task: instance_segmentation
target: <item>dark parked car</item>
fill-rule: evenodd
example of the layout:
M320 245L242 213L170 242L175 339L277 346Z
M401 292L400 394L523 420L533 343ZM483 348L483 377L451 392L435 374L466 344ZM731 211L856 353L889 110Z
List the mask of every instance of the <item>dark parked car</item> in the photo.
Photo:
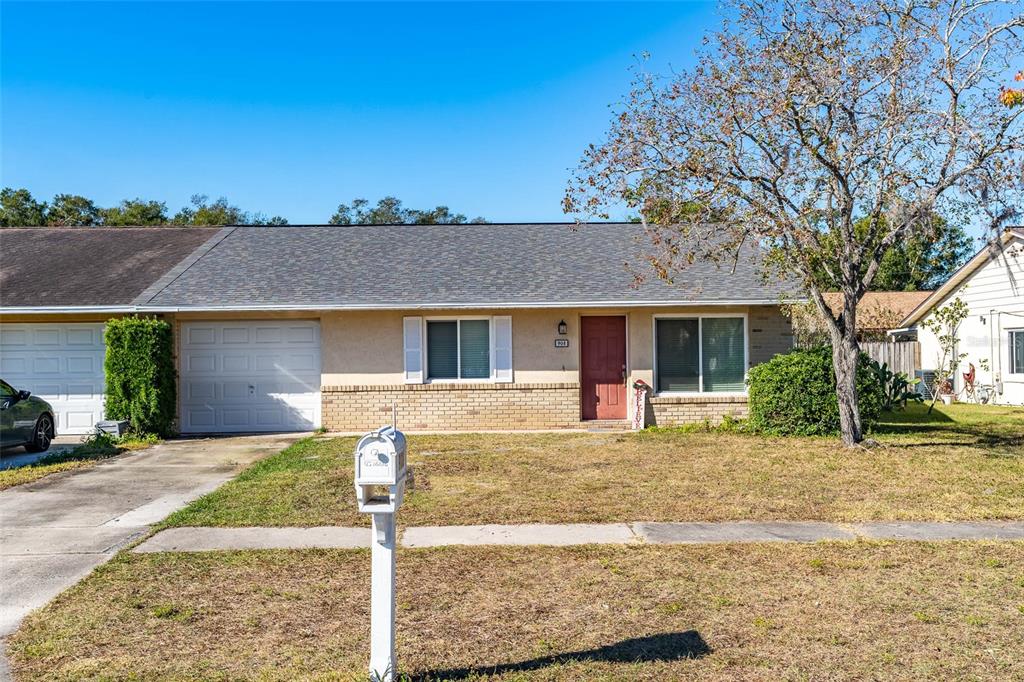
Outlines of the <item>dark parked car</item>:
M0 446L5 448L23 445L29 452L42 452L48 449L55 433L53 409L51 405L40 398L31 395L29 391L15 389L0 379Z

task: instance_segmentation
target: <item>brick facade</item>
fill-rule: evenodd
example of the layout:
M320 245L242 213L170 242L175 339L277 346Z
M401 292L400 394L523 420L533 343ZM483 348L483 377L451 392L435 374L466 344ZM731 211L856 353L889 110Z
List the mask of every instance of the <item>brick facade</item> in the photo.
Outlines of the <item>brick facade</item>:
M769 360L777 354L789 352L794 346L794 335L790 319L782 311L779 306L752 306L749 311L748 320L749 328L749 360L752 367Z
M726 415L739 419L746 418L748 414L748 400L746 396L662 396L649 399L646 417L648 425L673 426L690 423L700 423L706 420L713 424L719 424Z
M550 429L578 427L580 422L580 385L575 383L545 383L525 384L503 383L432 383L434 384L322 386L322 425L331 431L365 431L389 422L393 403L397 405L399 423L404 430L441 430Z

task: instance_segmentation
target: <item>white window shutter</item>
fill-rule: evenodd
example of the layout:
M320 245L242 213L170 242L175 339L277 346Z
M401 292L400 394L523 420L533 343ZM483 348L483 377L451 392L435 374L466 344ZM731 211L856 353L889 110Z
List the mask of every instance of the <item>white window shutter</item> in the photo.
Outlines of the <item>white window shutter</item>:
M404 317L403 323L404 369L404 375L405 383L423 383L424 378L423 365L423 322L422 317Z
M495 381L508 383L513 381L512 348L512 316L495 316L493 320L494 336L494 373Z

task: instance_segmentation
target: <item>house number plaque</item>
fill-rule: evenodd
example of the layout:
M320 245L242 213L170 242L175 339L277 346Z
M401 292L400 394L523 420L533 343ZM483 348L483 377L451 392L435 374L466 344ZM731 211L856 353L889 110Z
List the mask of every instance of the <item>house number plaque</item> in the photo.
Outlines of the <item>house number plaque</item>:
M554 340L554 346L557 348L565 348L569 347L569 340L560 338Z

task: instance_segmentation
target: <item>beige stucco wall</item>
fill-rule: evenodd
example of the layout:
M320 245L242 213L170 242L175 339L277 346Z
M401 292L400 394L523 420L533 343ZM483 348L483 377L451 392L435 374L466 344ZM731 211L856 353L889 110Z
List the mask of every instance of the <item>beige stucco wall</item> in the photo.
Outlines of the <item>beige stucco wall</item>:
M653 383L653 315L747 314L750 346L748 357L751 366L791 348L793 339L788 319L781 314L777 306L681 307L667 308L615 309L554 309L512 310L479 309L475 310L325 312L321 317L323 386L396 385L404 383L403 372L402 321L404 316L417 315L427 318L490 315L512 315L514 383L561 383L578 381L580 349L579 338L580 318L585 315L625 315L627 319L627 342L628 364L631 378ZM568 324L568 334L561 338L557 332L557 324L563 320ZM569 339L569 348L555 348L555 338Z
M749 346L748 363L751 367L793 347L793 338L789 321L776 306L689 307L683 306L669 308L553 310L377 311L324 313L321 320L325 426L352 430L362 428L358 415L376 415L396 401L406 408L410 420L424 428L451 429L496 428L559 428L578 420L580 348L579 333L581 316L592 315L624 315L627 320L627 359L630 383L639 378L653 385L654 315L746 314ZM406 314L428 318L491 315L512 315L514 384L499 386L512 391L464 391L461 384L404 385L402 327ZM676 396L655 399L648 407L648 423L666 425L704 421L719 422L726 414L738 418L746 416L746 397L711 395L706 397ZM514 423L510 420L541 419L532 399L542 399L548 410L543 423ZM570 387L560 391L535 391L540 385ZM558 322L565 320L569 332L563 337L557 334ZM569 348L555 348L555 338L569 339ZM437 389L410 393L407 389ZM553 410L552 405L561 405L564 409ZM527 393L516 392L521 386Z
M491 315L512 315L512 327L514 379L516 383L560 383L578 381L578 313L567 310L481 310L425 311L382 311L326 312L321 318L322 358L323 385L337 386L356 385L403 385L403 366L402 326L404 316L421 316L425 318ZM558 322L564 319L569 327L569 348L554 348Z

